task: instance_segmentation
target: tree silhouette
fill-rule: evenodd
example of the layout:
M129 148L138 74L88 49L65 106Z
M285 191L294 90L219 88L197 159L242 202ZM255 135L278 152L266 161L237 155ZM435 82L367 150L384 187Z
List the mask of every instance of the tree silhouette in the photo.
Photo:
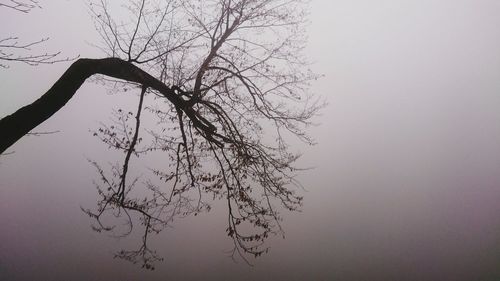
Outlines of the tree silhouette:
M77 59L53 86L35 102L0 120L0 153L63 107L88 77L99 74L96 79L111 86L117 91L137 90L139 94L136 112L117 109L110 125L104 124L93 133L112 149L123 151L123 162L107 168L92 160L100 178L95 182L100 198L95 210L83 209L97 223L92 227L97 231L114 231L115 226L102 222L107 215L127 218L129 229L121 234L126 235L132 231L134 218L138 217L144 228L142 243L140 249L120 252L116 256L152 269L154 261L161 260L147 245L148 235L159 232L171 223L174 217L192 215L210 209L209 199L221 199L227 203L227 234L234 242L233 254L258 256L268 251L263 241L272 234L282 234L277 204L289 210L298 210L303 200L293 189L300 184L294 179L296 169L293 164L299 156L289 152L286 137L291 134L308 144L314 143L304 131L323 104L308 92L309 82L319 77L307 69L308 63L301 53L305 43L306 0L219 0L189 1L177 0L161 1L131 0L125 6L100 0L88 4L102 42L98 45L107 57L102 59ZM170 162L169 166L151 170L152 176L144 182L129 176L129 164L133 159L153 152L163 153ZM149 196L135 197L133 190L141 187L147 189ZM148 120L149 127L144 129L142 121Z

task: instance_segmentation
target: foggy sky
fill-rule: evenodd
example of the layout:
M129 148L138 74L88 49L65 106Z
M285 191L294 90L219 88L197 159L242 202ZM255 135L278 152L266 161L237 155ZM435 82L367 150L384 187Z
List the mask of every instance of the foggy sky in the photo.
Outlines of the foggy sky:
M236 264L224 253L233 246L225 233L225 209L218 207L211 213L175 221L174 226L154 238L155 247L165 259L153 273L112 258L113 251L138 243L133 237L117 240L90 230L91 220L81 212L80 207L95 207L96 192L92 184L95 172L86 159L113 159L113 155L88 131L97 128L101 120L108 120L111 108L134 103L133 97L118 100L96 84L87 82L64 108L39 127L37 131L61 130L55 135L23 138L9 150L16 152L0 159L0 280L379 280L500 280L500 16L500 2L492 0L379 0L312 0L307 54L315 62L312 69L325 75L311 88L330 102L316 121L319 125L310 129L318 144L312 148L297 144L292 150L304 152L299 165L315 169L302 172L299 178L306 188L302 213L284 213L285 239L271 239L271 253L251 262L256 266L250 268L242 262ZM14 34L27 39L49 38L47 50L62 50L64 56L101 57L100 52L88 44L97 38L90 18L81 1L42 1L43 8L25 16L1 11L1 37ZM66 69L69 63L34 67L14 65L9 69L0 69L0 116L6 115L39 97Z

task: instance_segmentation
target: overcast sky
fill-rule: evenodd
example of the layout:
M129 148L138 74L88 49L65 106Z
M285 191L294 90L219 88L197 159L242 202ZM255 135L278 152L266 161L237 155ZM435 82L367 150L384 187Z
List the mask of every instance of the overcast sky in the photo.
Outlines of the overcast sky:
M178 220L173 226L154 238L156 249L166 258L153 273L111 257L115 250L134 244L134 238L118 240L91 231L89 218L80 211L80 206L94 207L97 194L91 183L96 173L85 159L106 157L107 149L88 131L97 128L100 120L107 120L112 107L131 102L108 95L99 85L87 83L65 107L37 129L41 131L60 130L57 134L40 137L25 137L11 148L15 153L0 159L0 280L210 280L500 280L500 16L500 1L493 0L312 0L307 54L315 63L312 68L326 76L314 84L311 90L327 98L329 105L317 120L320 125L309 130L319 144L311 148L299 145L293 149L305 153L299 164L316 169L303 172L299 177L306 188L304 209L301 213L285 214L286 239L271 239L271 253L254 261L254 267L232 261L224 251L231 249L231 242L225 234L224 208L200 216ZM100 52L88 44L97 38L83 1L41 1L43 7L27 16L0 11L1 38L11 34L32 40L48 36L47 50L63 51L64 56L101 57ZM70 63L33 67L18 65L0 71L0 117L38 98L61 74Z

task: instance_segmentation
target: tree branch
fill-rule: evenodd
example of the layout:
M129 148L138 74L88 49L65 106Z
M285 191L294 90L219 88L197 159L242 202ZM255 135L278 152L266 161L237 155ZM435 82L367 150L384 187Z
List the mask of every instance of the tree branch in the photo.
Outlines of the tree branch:
M65 105L70 100L86 79L95 74L101 74L115 78L122 79L130 82L134 82L153 89L159 92L177 107L183 110L196 126L203 130L210 131L211 127L210 124L206 124L206 120L201 120L196 112L191 108L186 107L186 101L176 95L174 91L163 83L131 63L117 58L91 59L83 58L74 62L52 87L41 97L33 103L26 106L7 116L0 120L0 131L3 137L0 140L0 154L37 126L49 118Z

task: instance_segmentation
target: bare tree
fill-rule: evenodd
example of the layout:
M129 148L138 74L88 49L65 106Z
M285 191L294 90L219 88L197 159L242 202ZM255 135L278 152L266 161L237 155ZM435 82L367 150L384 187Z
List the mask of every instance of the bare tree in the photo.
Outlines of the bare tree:
M297 154L290 153L285 137L293 135L308 144L314 144L304 131L323 104L308 92L309 82L319 77L307 68L309 62L301 55L305 44L306 0L220 0L192 1L174 0L164 1L130 0L126 6L114 6L104 0L89 3L102 42L99 46L109 58L102 59L80 59L73 64L44 96L35 102L0 120L0 131L7 137L0 141L0 153L63 106L87 78L95 74L101 74L98 79L118 89L137 89L139 94L136 112L119 109L114 111L111 125L104 124L93 133L110 147L123 152L123 162L107 168L93 161L99 175L96 185L101 198L96 210L84 209L97 223L93 228L97 231L115 231L115 225L104 224L103 218L109 215L127 218L129 229L121 235L132 232L134 218L138 217L144 227L142 246L137 250L119 252L117 256L153 269L153 263L161 259L147 244L149 234L163 230L175 218L210 210L210 199L223 199L227 206L227 233L234 243L233 255L238 254L247 261L247 253L256 257L268 251L263 241L271 235L282 233L277 205L293 211L300 208L303 199L294 190L299 184L295 179ZM144 180L130 176L129 165L132 160L155 151L167 155L171 165L152 170L152 176ZM132 190L145 188L149 195L138 198Z

